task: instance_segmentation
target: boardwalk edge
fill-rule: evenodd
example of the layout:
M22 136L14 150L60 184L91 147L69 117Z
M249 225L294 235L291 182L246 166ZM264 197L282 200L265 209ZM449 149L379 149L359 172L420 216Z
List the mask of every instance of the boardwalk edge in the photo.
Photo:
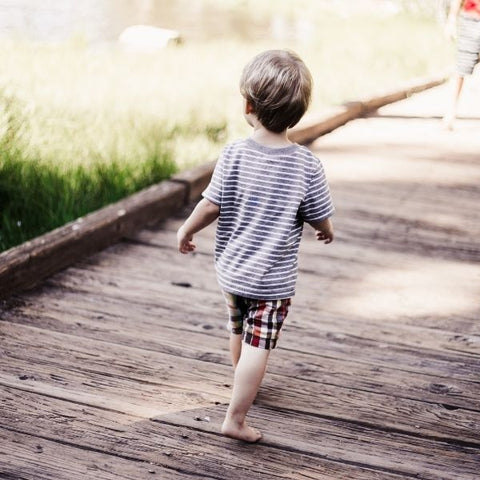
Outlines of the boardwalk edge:
M17 292L34 287L47 277L69 266L80 259L106 248L147 225L157 223L167 218L187 203L198 198L209 182L216 161L214 161L173 176L171 179L152 186L115 203L98 210L34 239L4 252L0 254L0 299L4 299ZM432 79L418 81L398 90L330 109L320 116L310 116L289 132L289 137L292 141L302 144L307 144L318 138L355 119L366 115L385 105L407 98L414 94L442 84L446 81L446 75Z
M413 81L401 88L393 91L387 91L367 99L362 99L357 101L349 102L343 105L329 109L320 115L316 115L308 116L289 132L289 138L293 141L302 144L307 144L312 142L321 136L326 134L344 125L350 121L369 114L388 104L396 102L407 98L415 94L442 84L447 80L447 74L432 78Z

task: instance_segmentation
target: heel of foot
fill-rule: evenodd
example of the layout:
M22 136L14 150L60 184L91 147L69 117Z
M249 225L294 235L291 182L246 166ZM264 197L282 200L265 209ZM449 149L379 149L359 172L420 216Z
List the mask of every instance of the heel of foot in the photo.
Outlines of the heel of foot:
M221 431L222 434L230 438L237 439L249 443L257 443L262 439L262 435L260 431L249 426L245 423L239 425L228 421L226 419L222 426Z

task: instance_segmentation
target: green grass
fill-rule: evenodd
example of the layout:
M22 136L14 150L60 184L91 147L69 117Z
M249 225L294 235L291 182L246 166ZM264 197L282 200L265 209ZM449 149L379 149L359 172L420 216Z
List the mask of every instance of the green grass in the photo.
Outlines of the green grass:
M1 247L8 248L10 239L22 242L34 237L40 232L47 231L94 210L103 205L113 202L146 186L167 178L174 167L166 158L153 158L143 163L141 175L130 167L114 162L108 164L100 163L94 164L89 167L77 166L71 169L67 175L54 165L50 165L40 168L25 168L26 163L17 158L9 158L4 156L2 160L0 189L1 193L0 201L4 207L1 214L2 230ZM17 197L17 185L22 185L22 198Z
M19 122L15 112L11 116L9 125L0 147L0 220L2 228L0 232L0 249L5 249L53 229L103 206L116 201L147 186L168 178L177 168L173 160L171 151L165 150L161 138L144 142L141 161L137 163L112 150L107 162L91 153L88 163L48 161L44 158L27 156L28 147L21 137L23 123Z
M291 2L263 2L261 11L253 2L245 1L246 8L257 8L258 22L272 14L272 5L290 20L306 16L314 20L315 27L307 42L291 40L242 43L231 38L195 44L188 43L151 54L133 55L120 50L92 49L77 39L62 45L35 44L17 39L0 41L0 61L2 65L0 86L0 251L45 232L169 176L177 170L214 159L225 142L248 134L248 128L242 117L238 81L242 67L255 53L267 48L291 48L302 56L311 70L315 81L312 112L319 111L327 106L358 99L399 85L412 78L436 73L450 65L452 52L442 35L440 26L428 18L403 14L385 18L358 14L347 18L320 10L315 2L302 1L294 8ZM222 2L222 8L238 8L238 1Z

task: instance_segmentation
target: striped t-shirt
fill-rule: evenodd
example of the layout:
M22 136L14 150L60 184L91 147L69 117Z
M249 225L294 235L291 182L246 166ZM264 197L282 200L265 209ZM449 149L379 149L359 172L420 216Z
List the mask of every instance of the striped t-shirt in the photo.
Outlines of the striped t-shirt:
M322 163L305 147L294 144L280 148L273 148L262 145L249 138L231 144L225 147L216 165L210 184L203 193L204 197L220 207L216 236L215 263L219 284L227 292L255 299L271 300L288 298L294 295L297 275L297 255L304 223L323 220L332 215L334 210Z

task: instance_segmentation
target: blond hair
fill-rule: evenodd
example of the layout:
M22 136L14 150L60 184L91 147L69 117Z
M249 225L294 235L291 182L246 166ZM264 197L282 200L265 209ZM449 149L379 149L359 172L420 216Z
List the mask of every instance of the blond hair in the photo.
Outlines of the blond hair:
M310 102L312 86L312 78L308 69L299 56L292 52L284 50L268 50L257 55L245 66L240 81L240 92L251 106L258 119L265 128L274 132L279 133L290 127L294 126L299 121L306 111Z

